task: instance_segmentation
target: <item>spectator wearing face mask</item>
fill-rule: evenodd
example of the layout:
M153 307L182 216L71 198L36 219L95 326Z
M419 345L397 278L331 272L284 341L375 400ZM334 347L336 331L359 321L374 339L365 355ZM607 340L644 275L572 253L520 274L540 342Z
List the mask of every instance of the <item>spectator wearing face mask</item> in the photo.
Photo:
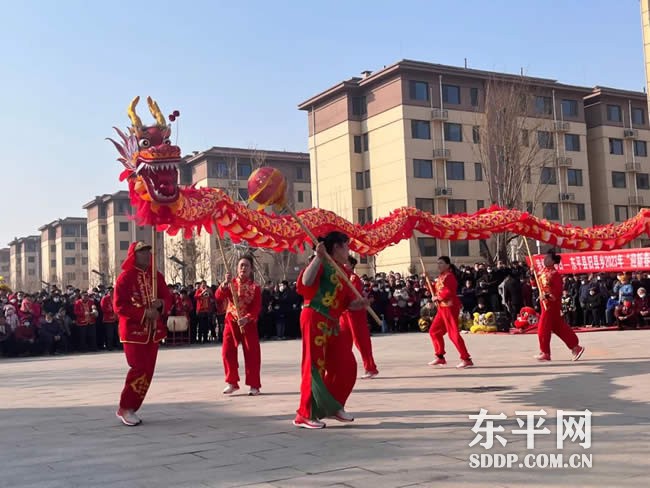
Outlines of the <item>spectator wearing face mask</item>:
M606 308L606 325L613 325L615 322L615 311L616 307L620 304L618 297L616 293L612 291L607 301Z
M591 284L586 277L583 277L580 282L579 293L579 303L581 312L581 325L587 325L590 321L590 317L586 305L587 299L589 296L589 291L591 288Z
M646 325L650 320L650 300L647 295L646 288L640 287L637 292L637 297L634 302L634 306L638 314L639 325Z
M68 347L67 342L67 338L62 327L58 320L55 319L53 314L48 312L45 316L39 331L39 344L42 352L51 355L67 352Z
M585 318L586 325L600 326L604 324L603 309L604 309L602 296L599 291L594 285L589 290L589 294L586 299L586 311Z

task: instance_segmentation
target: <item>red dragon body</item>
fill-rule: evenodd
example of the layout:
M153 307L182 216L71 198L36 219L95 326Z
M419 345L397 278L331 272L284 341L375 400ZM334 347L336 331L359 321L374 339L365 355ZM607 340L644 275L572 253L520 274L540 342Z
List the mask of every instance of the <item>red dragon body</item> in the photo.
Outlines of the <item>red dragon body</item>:
M222 190L214 188L181 187L178 183L178 166L181 162L180 149L170 142L171 129L154 100L147 98L149 108L156 121L156 125L144 126L135 111L139 96L129 104L128 112L132 125L127 134L115 128L122 142L111 140L120 154L119 160L126 166L119 179L128 180L131 203L136 209L135 218L139 225L151 225L172 235L182 232L187 239L195 232L212 232L216 224L221 232L227 232L234 242L246 241L252 247L268 248L280 251L301 249L309 239L301 228L291 217L257 211L240 202L235 202ZM297 212L316 236L335 230L341 231L351 236L350 249L364 255L373 255L402 240L411 238L415 231L435 238L452 240L487 239L494 233L509 232L535 239L562 248L576 250L609 250L619 248L649 231L650 210L644 208L634 217L617 225L608 225L585 228L556 224L517 210L492 207L473 214L435 215L410 207L397 208L389 215L374 222L363 225L353 224L330 211L314 208Z

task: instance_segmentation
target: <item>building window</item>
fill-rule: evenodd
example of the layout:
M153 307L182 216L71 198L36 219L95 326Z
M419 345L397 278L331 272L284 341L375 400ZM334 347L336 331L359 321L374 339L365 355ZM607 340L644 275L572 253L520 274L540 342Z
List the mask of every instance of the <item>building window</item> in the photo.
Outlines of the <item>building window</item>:
M474 165L475 177L475 181L483 181L483 174L482 163L478 162L477 161Z
M367 170L363 172L355 172L356 188L357 190L361 190L370 188L370 172L371 171Z
M535 110L536 114L546 115L550 115L553 113L552 106L552 98L544 96L537 96L535 99Z
M363 208L357 210L357 214L358 222L360 225L364 225L366 222L366 212L365 208Z
M645 118L644 109L640 108L633 108L632 111L632 120L633 124L638 125L644 125L645 123Z
M613 171L612 172L612 186L615 188L626 188L626 176L625 172Z
M529 201L527 201L526 203L525 201L526 212L532 215L533 213L534 215L534 207L533 202Z
M360 136L354 136L354 153L360 153L368 151L369 146L368 139L368 133L365 133Z
M35 258L34 256L30 256L27 258L27 262L30 263L35 263Z
M411 100L429 101L429 85L427 82L410 80L409 85L409 96Z
M306 168L302 166L297 166L296 169L296 180L299 181L305 181L306 179L305 175L306 171L305 172Z
M66 275L66 279L68 282L69 283L74 282L76 279L76 274L73 272L67 272Z
M102 205L100 205L99 208L99 218L106 218L107 216L107 211L106 206Z
M470 88L470 96L471 106L476 107L479 105L479 89L475 87L471 87L473 88Z
M180 183L186 185L191 185L192 183L192 168L191 166L186 164L186 165L180 167L179 170Z
M444 136L446 141L462 142L462 125L453 123L444 123Z
M208 177L215 177L221 179L228 179L230 176L229 165L224 161L218 161L210 167L214 168L213 173Z
M298 192L297 190L297 202L299 203L303 203L304 201L304 192L299 190Z
M453 104L457 105L461 103L460 87L455 85L450 85L442 84L443 98L443 103Z
M647 190L650 189L650 175L647 173L638 173L636 176L637 189Z
M366 218L367 222L371 223L373 219L372 211L372 207L367 207L366 212Z
M361 136L354 136L353 139L354 148L354 152L359 154L362 153L362 147Z
M559 220L559 207L558 203L543 203L543 218L550 220Z
M529 145L529 131L526 129L522 129L521 134L521 138L522 144L524 147L528 147Z
M32 268L30 269L28 269L28 276L35 276L36 272L36 270Z
M552 134L548 131L538 131L538 144L540 148L545 149L554 149L554 143Z
M119 246L121 251L128 251L129 247L129 241L120 241L120 242Z
M434 214L434 200L429 198L416 198L415 201L415 207L420 210L426 212Z
M76 259L73 257L65 257L64 260L64 264L67 266L72 266L76 264Z
M448 202L448 212L451 214L460 214L467 213L467 207L466 200L456 199L449 199Z
M473 143L477 144L480 143L480 127L478 126L473 126L472 131L472 133Z
M370 170L367 170L363 172L364 186L364 188L369 189L371 185L370 182Z
M356 172L355 175L356 185L356 189L358 190L362 190L364 189L363 172Z
M358 116L363 116L367 114L367 101L366 96L356 96L352 98L352 114Z
M574 205L573 204L571 211L571 216L572 220L581 221L587 220L586 219L586 217L585 204L579 203Z
M565 134L565 149L568 151L580 151L580 139L579 135L575 134Z
M627 206L619 205L615 205L614 208L615 217L615 221L619 222L626 221L628 218L628 208Z
M450 245L451 251L451 256L460 257L464 257L469 256L469 241L465 240L459 240L455 241L451 241Z
M63 235L69 237L73 237L78 235L76 231L77 229L73 226L64 226L63 231Z
M240 200L245 202L246 201L249 199L249 193L247 188L239 188L238 191L238 196Z
M437 256L437 243L436 239L428 237L417 238L417 241L420 254L423 257L433 257Z
M81 249L84 250L88 250L88 243L86 242L82 242L81 245Z
M120 222L119 225L119 231L122 232L128 232L129 230L129 222Z
M561 103L562 116L567 116L574 117L578 115L578 104L577 100L563 99Z
M557 175L555 169L547 167L542 167L540 175L540 183L544 185L557 185Z
M56 251L56 245L50 245L50 252L55 253Z
M82 257L81 260L82 261L81 264L83 265L87 265L88 263L88 258L86 257Z
M625 154L624 153L623 146L623 141L622 139L610 138L609 141L610 150L610 154L621 155Z
M102 235L106 235L107 231L107 226L104 224L100 226L100 230Z
M485 201L483 200L477 200L477 211L482 209L485 208Z
M55 268L56 266L56 260L51 260L50 262L50 266L51 268Z
M430 125L429 121L417 120L411 120L412 138L417 139L431 139Z
M430 179L433 178L433 173L432 160L416 159L413 160L414 170L414 178L426 178Z
M618 122L622 122L622 114L621 107L618 105L607 105L607 120L610 121Z
M465 180L464 164L463 162L447 161L446 164L447 178L450 180Z
M237 173L238 179L248 179L252 172L252 166L250 162L242 162L237 164Z
M568 169L567 174L568 186L583 186L583 174L581 169Z
M64 247L66 251L67 250L75 250L76 246L74 242L66 242Z
M642 141L636 140L634 142L634 152L635 156L640 157L646 157L647 155L647 146L646 141Z

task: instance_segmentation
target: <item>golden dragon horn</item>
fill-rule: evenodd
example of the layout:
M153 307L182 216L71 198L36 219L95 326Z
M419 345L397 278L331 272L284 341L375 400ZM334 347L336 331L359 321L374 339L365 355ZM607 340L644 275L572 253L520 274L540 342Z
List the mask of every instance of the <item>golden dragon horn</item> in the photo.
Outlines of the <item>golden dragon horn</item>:
M136 107L141 97L137 96L131 101L128 107L127 112L130 119L134 128L142 128L142 122L136 112Z
M148 97L147 100L150 111L152 115L156 120L159 126L164 127L167 125L164 117L157 103L150 97Z

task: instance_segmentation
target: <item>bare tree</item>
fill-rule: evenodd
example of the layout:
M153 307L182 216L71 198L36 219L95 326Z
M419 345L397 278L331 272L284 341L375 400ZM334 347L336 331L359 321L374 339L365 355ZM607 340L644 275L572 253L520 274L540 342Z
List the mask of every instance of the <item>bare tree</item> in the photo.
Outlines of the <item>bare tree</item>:
M474 147L482 167L483 177L487 184L491 203L504 208L517 209L533 213L547 188L553 182L552 178L543 178L542 172L547 171L557 176L557 170L553 151L547 150L553 148L553 130L549 121L528 116L529 107L533 100L534 90L524 76L516 81L493 78L486 83L484 112L478 115L477 123L472 129L472 138L475 142ZM484 247L487 258L492 261L499 259L508 260L508 247L518 236L512 234L496 234Z

